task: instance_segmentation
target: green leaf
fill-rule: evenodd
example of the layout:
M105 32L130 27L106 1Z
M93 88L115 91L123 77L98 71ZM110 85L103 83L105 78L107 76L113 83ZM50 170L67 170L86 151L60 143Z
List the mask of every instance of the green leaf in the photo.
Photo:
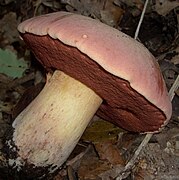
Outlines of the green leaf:
M19 59L17 59L17 56L12 52L8 50L4 50L0 49L0 73L6 74L6 75L11 77L14 78L19 78L23 76L24 71L28 68L28 64L23 58Z
M121 129L114 125L109 122L103 120L99 118L98 120L94 122L88 127L87 128L83 135L81 139L85 141L90 141L94 143L101 142L107 140L109 140L116 139L118 134L121 132L123 132L125 131Z

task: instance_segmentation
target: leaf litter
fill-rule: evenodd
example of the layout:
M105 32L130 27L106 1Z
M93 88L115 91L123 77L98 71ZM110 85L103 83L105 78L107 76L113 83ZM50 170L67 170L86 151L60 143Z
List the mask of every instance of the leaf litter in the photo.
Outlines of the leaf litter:
M142 140L145 135L132 134L128 133L113 125L105 125L106 130L103 125L100 131L98 123L104 121L95 116L92 122L87 129L82 138L66 163L67 168L59 170L58 174L46 179L62 179L67 178L71 180L80 179L118 179L147 179L170 179L179 177L177 169L179 168L179 159L178 155L179 147L179 103L178 88L179 84L178 79L178 70L179 66L178 57L179 52L178 49L178 39L179 17L177 0L171 1L170 0L153 3L149 1L143 20L141 20L141 27L137 39L146 45L154 54L158 60L168 88L172 100L173 97L173 114L171 122L161 133L152 135L147 135L144 142ZM13 2L4 1L5 4L0 4L7 11L0 12L0 24L3 30L0 31L1 48L7 49L11 46L15 53L10 59L14 59L17 66L21 57L26 57L24 46L18 37L18 33L16 29L17 21L29 18L35 15L43 14L60 10L65 10L81 14L95 18L107 24L125 32L134 37L135 32L143 9L146 1L140 0L125 1L121 0L90 0L86 1L72 0L53 1L51 0L38 0L38 2L28 1L29 5L27 9L26 1L22 2L21 6ZM0 137L3 137L5 133L2 129L8 129L13 121L12 116L16 116L39 92L43 85L36 88L36 82L44 84L44 78L35 75L42 69L38 64L32 64L28 73L23 73L27 69L26 64L18 74L10 76L7 72L13 70L14 65L10 65L10 69L5 71L0 77L0 124L1 126ZM7 179L18 178L18 175L13 175L9 172L5 156L2 151L0 154L0 177ZM3 138L0 138L0 150L3 146ZM151 30L150 26L155 22L156 24L155 29ZM25 99L23 104L18 102L21 97ZM7 16L16 18L10 18L11 22L8 20ZM145 30L147 26L152 32ZM26 96L32 96L28 101ZM15 24L11 28L10 24ZM3 70L1 65L0 70ZM94 134L92 137L90 133Z

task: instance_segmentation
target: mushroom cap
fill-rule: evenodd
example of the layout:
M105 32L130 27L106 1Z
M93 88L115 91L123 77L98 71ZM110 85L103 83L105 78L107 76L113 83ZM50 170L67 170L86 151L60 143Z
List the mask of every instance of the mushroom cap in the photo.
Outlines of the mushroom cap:
M92 89L104 100L97 113L101 117L118 125L127 130L137 132L152 132L159 131L169 121L172 112L172 108L169 96L167 91L166 86L155 58L142 44L125 34L96 20L84 16L62 11L35 17L25 21L17 27L22 37L40 62L48 69L58 69L63 71L67 74L82 82Z

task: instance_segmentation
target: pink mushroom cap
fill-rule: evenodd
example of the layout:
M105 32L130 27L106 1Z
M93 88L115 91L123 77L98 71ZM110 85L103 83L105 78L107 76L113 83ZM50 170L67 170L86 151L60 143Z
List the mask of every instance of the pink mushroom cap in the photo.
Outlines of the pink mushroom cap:
M38 60L43 64L46 69L59 69L85 84L92 89L104 100L97 113L101 117L122 127L127 130L137 132L152 132L159 131L170 119L172 112L172 108L169 96L167 91L166 86L155 58L142 44L125 34L94 19L80 15L74 14L67 12L56 12L29 19L19 25L18 29L23 39L35 55Z

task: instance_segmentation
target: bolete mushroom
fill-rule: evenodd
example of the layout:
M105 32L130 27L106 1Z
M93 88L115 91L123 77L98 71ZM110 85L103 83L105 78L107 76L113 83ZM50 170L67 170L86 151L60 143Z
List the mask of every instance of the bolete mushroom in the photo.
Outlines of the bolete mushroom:
M161 74L159 67L155 59L149 51L141 44L127 35L96 20L80 15L74 14L67 12L58 12L44 15L27 20L19 25L18 29L23 39L35 56L47 70L55 70L52 76L47 76L47 82L44 88L33 102L22 112L18 115L13 124L14 130L12 140L7 142L17 158L10 158L10 164L19 168L30 164L34 167L47 167L49 171L53 171L55 167L60 167L66 160L76 145L89 122L95 113L104 119L113 123L129 131L138 132L158 132L170 119L172 111L171 104L164 81Z

